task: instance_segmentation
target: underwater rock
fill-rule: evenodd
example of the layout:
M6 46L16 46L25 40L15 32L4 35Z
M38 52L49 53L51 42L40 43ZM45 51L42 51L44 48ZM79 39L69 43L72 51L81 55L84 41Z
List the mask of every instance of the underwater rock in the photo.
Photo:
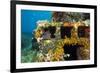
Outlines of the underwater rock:
M71 22L77 22L81 20L91 19L90 18L90 14L89 13L85 13L73 12L53 12L52 19L52 21L57 22L66 22L64 21Z

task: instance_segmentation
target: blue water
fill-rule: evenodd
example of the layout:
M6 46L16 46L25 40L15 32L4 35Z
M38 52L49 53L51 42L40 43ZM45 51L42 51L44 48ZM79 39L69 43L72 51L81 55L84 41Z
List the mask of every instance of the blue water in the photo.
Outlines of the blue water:
M23 32L32 33L32 30L36 28L37 26L36 27L36 22L39 20L46 20L51 21L52 16L52 12L51 11L47 11L33 10L21 10L21 31Z

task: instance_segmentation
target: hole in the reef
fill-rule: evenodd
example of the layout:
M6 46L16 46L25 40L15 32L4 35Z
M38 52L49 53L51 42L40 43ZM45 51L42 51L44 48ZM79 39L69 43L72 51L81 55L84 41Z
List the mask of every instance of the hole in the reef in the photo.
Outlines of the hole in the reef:
M71 36L71 31L73 27L67 27L61 26L61 38L63 38L64 39L66 35L69 39Z
M51 38L55 38L54 32L55 34L56 31L56 27L54 26L49 26L49 31L51 34Z
M89 37L90 35L90 28L87 26L79 26L78 29L78 36L81 37Z
M75 44L77 45L74 45L70 44L72 45L66 44L65 44L63 48L64 48L64 54L69 54L71 56L67 57L69 56L63 58L66 60L78 60L77 51L81 45Z

